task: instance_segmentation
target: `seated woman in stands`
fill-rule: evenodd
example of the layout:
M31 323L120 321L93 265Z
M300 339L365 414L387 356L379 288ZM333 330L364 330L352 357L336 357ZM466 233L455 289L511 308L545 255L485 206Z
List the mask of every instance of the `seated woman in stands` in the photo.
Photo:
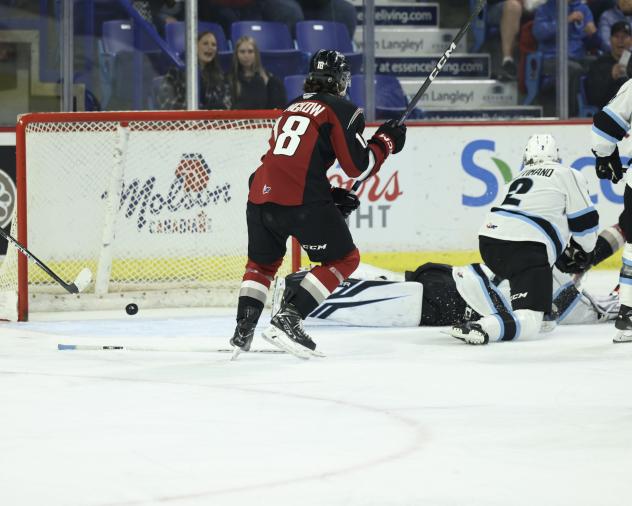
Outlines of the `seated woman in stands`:
M264 69L261 63L260 52L253 37L245 36L238 39L236 43L231 70L229 77L231 88L233 109L261 109L284 108L287 102L286 92L280 79Z
M199 108L209 110L231 108L231 99L229 81L221 69L217 56L217 42L215 36L212 32L203 32L198 36L197 49L199 76ZM157 104L160 109L186 109L186 75L184 69L172 68L164 77L157 94Z

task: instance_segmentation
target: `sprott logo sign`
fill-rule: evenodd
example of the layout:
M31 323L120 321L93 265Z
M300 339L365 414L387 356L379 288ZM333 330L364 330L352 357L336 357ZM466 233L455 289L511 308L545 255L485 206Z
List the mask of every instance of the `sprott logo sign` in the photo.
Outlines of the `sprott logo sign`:
M15 184L9 175L4 170L0 169L0 227L5 228L11 221L15 207L17 193Z

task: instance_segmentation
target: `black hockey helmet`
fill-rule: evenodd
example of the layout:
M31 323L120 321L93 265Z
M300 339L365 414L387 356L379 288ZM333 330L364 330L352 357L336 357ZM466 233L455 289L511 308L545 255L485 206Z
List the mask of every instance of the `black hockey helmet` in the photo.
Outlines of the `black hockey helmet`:
M323 90L338 95L344 95L350 84L350 68L344 55L338 51L322 49L317 51L311 59L307 81L313 85L317 84L321 86Z

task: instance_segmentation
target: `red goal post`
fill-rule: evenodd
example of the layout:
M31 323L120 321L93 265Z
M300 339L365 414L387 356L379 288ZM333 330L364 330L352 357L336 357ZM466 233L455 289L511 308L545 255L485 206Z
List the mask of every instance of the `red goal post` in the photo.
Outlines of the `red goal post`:
M71 280L86 266L93 272L93 283L80 295L67 295L48 276L10 246L0 272L0 318L27 320L29 311L76 310L119 308L134 300L146 307L213 306L235 304L247 251L245 212L248 178L264 153L278 111L132 111L126 112L36 113L20 116L16 132L16 173L18 198L12 226L12 234L64 280ZM294 244L291 262L285 261L282 274L300 266L300 249Z

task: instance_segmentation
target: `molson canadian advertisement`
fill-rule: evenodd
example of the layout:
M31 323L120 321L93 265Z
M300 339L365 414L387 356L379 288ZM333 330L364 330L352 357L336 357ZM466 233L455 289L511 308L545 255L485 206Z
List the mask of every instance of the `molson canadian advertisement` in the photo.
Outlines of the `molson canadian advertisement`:
M458 264L478 260L478 231L488 210L501 202L505 184L521 171L523 150L530 135L537 133L550 133L557 139L562 163L582 172L589 182L591 198L600 214L600 227L615 224L622 209L623 182L616 185L597 179L594 173L594 157L590 150L591 123L534 122L529 124L479 124L463 126L412 126L408 128L406 146L402 152L389 158L377 177L365 182L358 192L362 202L360 208L350 216L349 224L364 261L399 270L412 268L426 261L446 262ZM350 185L339 168L328 173L333 185ZM624 164L632 152L632 142L623 142L620 149ZM369 137L374 130L368 128L365 137ZM611 267L618 267L613 259Z

